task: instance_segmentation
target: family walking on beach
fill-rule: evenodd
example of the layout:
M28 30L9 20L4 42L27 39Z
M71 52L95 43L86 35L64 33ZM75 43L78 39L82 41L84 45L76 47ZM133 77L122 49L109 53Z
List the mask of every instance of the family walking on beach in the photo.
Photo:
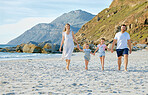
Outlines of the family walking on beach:
M121 32L116 33L116 34L113 41L111 49L110 49L104 44L105 40L104 38L101 38L100 44L96 46L98 47L97 48L93 54L89 48L89 44L85 44L83 48L84 49L80 49L79 45L74 35L74 32L72 31L70 31L70 24L66 24L63 32L62 33L62 39L59 51L61 52L62 45L63 47L62 59L66 61L67 64L66 69L69 70L70 61L72 53L74 49L74 44L73 39L77 45L77 47L79 50L84 52L85 53L84 57L85 61L85 69L88 70L88 65L90 58L90 54L95 55L95 54L99 49L99 55L102 67L102 70L104 70L104 65L105 53L105 49L109 50L112 54L114 52L113 49L116 42L117 42L117 46L116 50L118 59L118 70L120 70L121 64L122 63L121 60L122 56L124 56L124 61L125 69L123 70L127 71L128 59L128 50L131 55L132 50L131 49L131 43L130 36L126 31L126 25L122 25L121 28ZM129 50L128 48L129 45ZM64 43L64 47L63 45Z

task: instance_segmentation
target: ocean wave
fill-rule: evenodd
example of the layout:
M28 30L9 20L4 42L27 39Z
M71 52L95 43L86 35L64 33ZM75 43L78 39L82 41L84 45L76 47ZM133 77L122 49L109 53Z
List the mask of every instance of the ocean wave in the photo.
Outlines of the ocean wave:
M17 59L33 59L44 58L55 57L59 57L62 55L60 54L47 54L33 53L12 53L4 52L0 52L0 60L4 60Z

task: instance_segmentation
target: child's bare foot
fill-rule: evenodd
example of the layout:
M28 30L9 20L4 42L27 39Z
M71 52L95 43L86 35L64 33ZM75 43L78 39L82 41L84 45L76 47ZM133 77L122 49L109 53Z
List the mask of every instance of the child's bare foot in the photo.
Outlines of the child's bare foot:
M126 72L127 72L127 69L123 70Z
M88 67L85 67L85 70L88 70Z
M102 71L104 71L104 67L102 67Z

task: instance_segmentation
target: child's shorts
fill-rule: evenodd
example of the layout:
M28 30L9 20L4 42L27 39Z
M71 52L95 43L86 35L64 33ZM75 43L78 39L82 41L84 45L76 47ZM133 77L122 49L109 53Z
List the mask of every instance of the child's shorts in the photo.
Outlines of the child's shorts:
M101 57L105 56L105 52L99 52L99 57Z
M117 55L119 57L124 55L125 54L129 55L128 54L128 48L123 48L125 49L116 49Z
M84 59L88 61L90 60L90 56L84 56Z

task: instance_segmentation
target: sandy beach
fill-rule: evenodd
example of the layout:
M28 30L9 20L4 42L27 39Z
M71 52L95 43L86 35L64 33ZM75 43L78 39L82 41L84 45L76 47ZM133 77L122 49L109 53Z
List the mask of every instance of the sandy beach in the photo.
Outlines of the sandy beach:
M101 71L101 66L99 58L97 53L95 56L91 55L91 60L89 63L88 71L85 70L84 65L84 53L73 53L72 60L71 58L70 70L68 71L65 69L66 65L65 61L63 61L59 58L53 57L54 58L42 59L32 59L18 60L0 61L0 95L148 95L148 51L145 50L133 52L132 53L129 57L128 72L124 72L124 64L122 63L121 71L117 71L117 59L115 51L113 54L109 52L106 52L105 65L104 71Z

